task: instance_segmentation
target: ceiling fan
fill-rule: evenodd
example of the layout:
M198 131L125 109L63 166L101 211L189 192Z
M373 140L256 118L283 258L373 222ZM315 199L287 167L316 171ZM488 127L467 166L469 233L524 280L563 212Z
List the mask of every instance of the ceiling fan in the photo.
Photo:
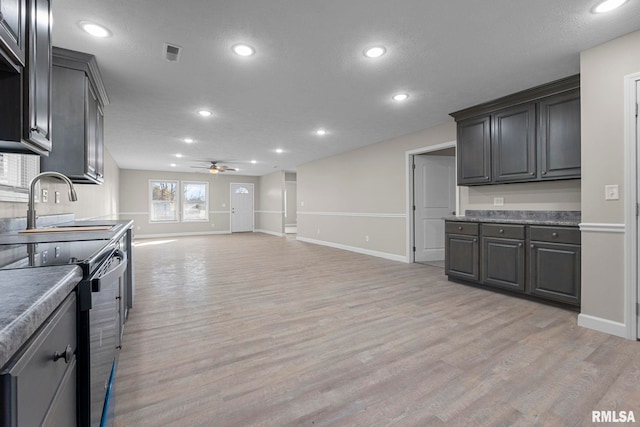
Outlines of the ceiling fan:
M224 165L219 165L220 161L207 161L211 163L210 164L209 166L190 166L193 168L208 169L209 173L214 174L220 173L228 171L236 171L239 169L229 167Z

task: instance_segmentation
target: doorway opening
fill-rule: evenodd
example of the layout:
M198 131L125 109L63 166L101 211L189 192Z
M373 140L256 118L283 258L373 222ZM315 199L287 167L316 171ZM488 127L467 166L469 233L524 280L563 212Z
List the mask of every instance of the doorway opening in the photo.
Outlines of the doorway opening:
M458 211L458 192L456 179L455 141L450 142L407 152L408 172L408 222L409 262L420 263L444 268L444 217L454 214Z

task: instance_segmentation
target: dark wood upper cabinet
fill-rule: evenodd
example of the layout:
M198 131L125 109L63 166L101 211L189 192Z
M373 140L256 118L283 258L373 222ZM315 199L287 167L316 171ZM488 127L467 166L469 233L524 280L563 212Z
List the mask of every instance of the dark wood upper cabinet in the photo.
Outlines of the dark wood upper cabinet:
M51 151L51 31L51 13L49 0L28 0L30 4L30 9L36 12L30 14L29 26L32 30L29 39L27 51L30 65L25 76L29 81L25 88L24 134L28 140L46 152Z
M15 8L25 15L24 26L26 30L24 40L21 39L24 67L12 68L5 55L0 60L0 97L3 101L0 105L0 151L30 154L48 155L51 149L51 115L51 16L49 0L29 0L20 2L0 0L2 10L10 9L13 23ZM0 25L0 38L4 38L8 33L7 26ZM3 19L7 19L3 11Z
M457 130L459 137L457 149L457 158L458 164L457 169L459 185L489 183L491 180L491 158L490 117L487 116L458 122L457 126Z
M536 144L535 121L535 104L528 103L502 110L496 113L492 114L491 151L493 178L493 182L509 182L530 180L536 176Z
M576 75L450 114L457 122L458 185L476 185L580 178L580 112L579 75Z
M99 184L103 182L103 106L109 102L95 57L89 54L53 47L53 69L52 115L53 119L52 136L53 148L49 156L41 159L41 170L65 173L73 182Z
M538 103L539 113L539 125L538 142L541 171L541 179L579 178L581 174L581 148L580 117L580 95L579 90L573 90L568 93L552 96L543 100Z
M4 58L7 64L18 70L18 67L25 66L25 49L26 29L25 25L26 13L26 0L0 0L0 57Z

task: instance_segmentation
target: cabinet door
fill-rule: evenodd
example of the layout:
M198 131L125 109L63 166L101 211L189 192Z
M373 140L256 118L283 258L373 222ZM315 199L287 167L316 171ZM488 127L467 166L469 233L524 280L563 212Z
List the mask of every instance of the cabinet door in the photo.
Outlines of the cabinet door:
M46 152L51 151L51 67L52 63L51 50L51 16L49 0L28 0L30 5L28 55L27 76L28 82L25 86L25 114L24 129L25 139L33 143Z
M535 109L535 104L529 103L509 108L493 114L491 118L492 131L491 138L491 150L493 182L504 182L525 181L535 179L536 173Z
M581 269L581 254L579 245L561 244L532 241L530 251L530 293L542 297L575 305L580 305Z
M491 285L507 289L524 292L525 288L525 253L523 240L506 239L489 237L483 237L482 266L482 282Z
M85 129L85 174L90 177L96 179L97 143L97 135L96 131L98 122L98 100L88 78L85 78L87 92L86 90L87 97L85 105L86 106L85 117L86 124Z
M14 65L25 66L25 42L26 28L25 24L26 10L26 0L0 0L0 49Z
M491 182L491 160L490 156L491 152L490 117L487 116L483 117L465 120L458 122L457 131L458 185L486 184Z
M445 241L445 274L451 277L455 277L477 282L479 278L479 245L477 236L451 234L447 233Z
M539 102L539 127L538 138L540 165L540 179L580 178L581 172L580 93L578 89L569 92L547 98Z
M95 131L96 135L95 146L95 162L96 180L99 182L103 182L104 178L104 115L103 110L101 106L98 101L96 112L96 127Z

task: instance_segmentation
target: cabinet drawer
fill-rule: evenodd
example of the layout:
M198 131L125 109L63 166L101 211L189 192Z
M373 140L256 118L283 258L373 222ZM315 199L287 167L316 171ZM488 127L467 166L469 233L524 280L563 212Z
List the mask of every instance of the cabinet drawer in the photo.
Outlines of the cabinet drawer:
M75 294L71 294L60 306L38 332L33 337L25 350L6 371L2 372L0 379L3 397L11 396L8 408L3 408L1 412L9 412L1 414L4 419L11 419L11 426L33 426L42 424L60 385L64 381L66 370L75 368L76 332L76 301ZM67 364L64 356L66 346L70 346L72 353ZM63 356L54 362L54 354L62 354Z
M445 229L446 233L450 233L468 235L478 235L479 223L453 222L446 222Z
M482 230L483 236L492 237L497 237L513 239L525 239L525 226L521 225L490 224L482 224Z
M580 230L576 228L566 227L553 227L531 226L530 229L530 241L554 242L557 243L580 244L581 240Z

